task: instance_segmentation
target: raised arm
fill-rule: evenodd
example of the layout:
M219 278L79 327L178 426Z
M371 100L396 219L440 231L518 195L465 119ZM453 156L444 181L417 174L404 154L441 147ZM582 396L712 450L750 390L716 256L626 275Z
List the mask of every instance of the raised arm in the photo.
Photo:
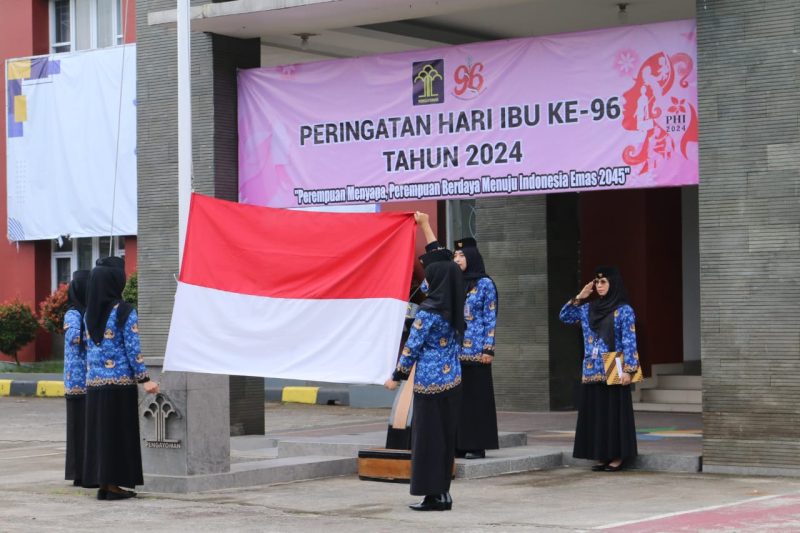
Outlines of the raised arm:
M569 300L562 308L559 315L561 321L568 324L578 323L581 319L581 312L580 308L583 303L592 293L594 289L594 280L585 285L579 294L575 297Z
M434 250L441 247L430 225L428 213L417 211L414 216L417 224L422 230L425 238L426 246L426 251ZM436 246L429 249L435 242Z

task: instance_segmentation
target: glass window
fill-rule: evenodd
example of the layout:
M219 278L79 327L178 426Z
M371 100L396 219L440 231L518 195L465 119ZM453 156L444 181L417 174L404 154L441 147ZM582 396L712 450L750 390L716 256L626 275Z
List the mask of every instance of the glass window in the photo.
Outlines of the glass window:
M110 237L101 237L98 239L99 245L99 252L98 257L107 257L111 255L111 251L109 247L110 245Z
M94 48L96 40L95 28L93 28L93 18L96 22L95 14L96 17L96 3L92 0L75 0L75 50L82 50Z
M450 200L447 204L447 233L449 242L453 242L457 239L465 237L477 237L475 200Z
M56 259L56 287L61 284L70 282L72 269L71 268L71 258L67 257L60 257Z
M106 47L116 45L115 12L114 14L115 7L114 2L106 1L97 2L96 21L97 47Z
M125 237L123 236L119 236L121 237L117 237L118 245L118 250L119 250L124 252L125 248Z
M92 238L77 238L78 264L78 269L90 269L94 266L93 253Z
M71 0L53 0L52 7L53 20L52 39L51 38L53 52L66 52L71 50Z
M116 44L121 44L124 42L123 27L123 22L125 15L122 9L121 0L116 0L116 15L115 19L116 25ZM130 1L131 0L126 0L125 4L126 8Z
M54 53L114 46L123 42L123 26L122 7L133 0L50 0L51 36L51 49Z

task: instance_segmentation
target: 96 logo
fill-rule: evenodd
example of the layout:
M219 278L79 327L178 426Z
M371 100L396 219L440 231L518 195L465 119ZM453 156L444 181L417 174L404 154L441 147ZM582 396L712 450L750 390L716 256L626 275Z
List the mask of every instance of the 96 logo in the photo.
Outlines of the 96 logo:
M484 66L481 62L472 62L470 57L466 64L462 64L455 69L453 74L454 82L453 95L458 98L463 99L471 99L476 97L482 92L485 83Z

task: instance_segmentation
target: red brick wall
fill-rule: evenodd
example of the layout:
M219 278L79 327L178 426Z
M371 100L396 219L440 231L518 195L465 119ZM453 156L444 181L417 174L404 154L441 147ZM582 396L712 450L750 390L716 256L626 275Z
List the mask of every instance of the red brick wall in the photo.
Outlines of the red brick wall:
M29 242L11 244L6 240L7 216L6 142L0 143L0 229L0 301L6 301L18 298L35 309L41 299L49 293L50 286L49 245ZM4 65L4 59L46 54L49 47L49 28L48 5L47 0L17 0L5 4L0 17L0 65ZM32 361L49 355L50 343L49 336L43 333L37 336L37 340L26 347L18 354L23 361ZM6 123L4 112L0 125L0 138L5 139ZM6 105L6 88L4 83L1 90L3 110ZM0 360L10 360L5 356L0 354Z

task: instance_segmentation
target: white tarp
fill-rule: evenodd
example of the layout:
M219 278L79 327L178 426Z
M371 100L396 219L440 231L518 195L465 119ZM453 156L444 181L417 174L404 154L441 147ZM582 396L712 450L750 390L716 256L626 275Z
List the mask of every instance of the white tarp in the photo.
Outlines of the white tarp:
M137 231L136 138L136 49L134 44L104 49L6 61L7 152L8 238L12 241L51 239L59 236L84 237L115 235L135 235Z

